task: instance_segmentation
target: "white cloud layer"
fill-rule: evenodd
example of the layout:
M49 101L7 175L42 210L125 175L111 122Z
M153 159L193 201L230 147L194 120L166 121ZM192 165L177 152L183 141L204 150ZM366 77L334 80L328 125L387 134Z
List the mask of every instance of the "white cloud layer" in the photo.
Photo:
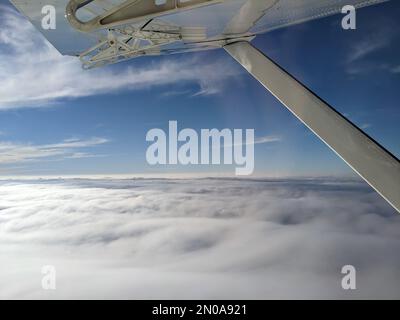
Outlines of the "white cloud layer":
M139 63L124 70L109 68L86 71L82 70L79 59L73 57L61 56L40 34L27 20L8 7L0 5L0 110L5 109L27 107L38 107L50 104L66 98L75 98L117 92L121 90L133 90L144 89L155 86L163 86L175 84L197 84L199 89L197 94L205 95L218 93L222 89L224 81L237 74L239 69L227 59L226 61L215 61L208 63L194 59L188 59L183 56L180 60L163 59L158 63L153 63L147 67Z
M0 181L0 298L189 298L390 298L400 298L400 218L379 196L363 183L350 180L305 180L187 179L176 180L166 179L98 180L70 179L68 180ZM349 292L341 289L341 267L348 263L357 268L357 290ZM57 288L54 292L41 290L42 265L55 265L57 272Z

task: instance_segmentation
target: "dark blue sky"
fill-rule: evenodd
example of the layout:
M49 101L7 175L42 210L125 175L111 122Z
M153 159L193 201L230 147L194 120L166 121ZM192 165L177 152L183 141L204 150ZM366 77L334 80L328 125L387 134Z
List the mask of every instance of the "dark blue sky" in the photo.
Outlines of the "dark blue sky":
M141 68L159 64L180 64L182 60L195 62L197 68L212 64L223 64L233 75L209 80L219 89L209 94L195 94L203 91L196 81L180 81L163 85L119 90L113 93L59 100L44 107L16 108L0 110L0 152L2 145L13 145L13 153L30 146L43 154L34 159L22 156L16 157L15 161L0 161L1 169L0 174L35 174L39 175L137 173L216 171L233 171L229 167L150 167L146 164L145 153L148 143L144 140L148 130L157 127L166 129L170 120L177 120L180 128L254 128L257 138L269 136L279 137L279 141L256 145L255 150L256 173L272 175L351 175L351 170L326 146L314 136L251 76L247 74L222 49L191 54L137 59L107 68L115 73L122 72L127 67ZM321 97L345 115L398 157L400 156L400 110L399 106L400 88L400 7L399 1L392 1L380 5L357 10L357 30L344 31L341 27L341 15L326 18L290 27L258 36L253 44L308 86ZM72 154L62 152L44 156L42 150L61 143L72 139L86 142ZM0 46L0 52L8 50L3 41ZM94 139L104 139L104 141L91 143Z

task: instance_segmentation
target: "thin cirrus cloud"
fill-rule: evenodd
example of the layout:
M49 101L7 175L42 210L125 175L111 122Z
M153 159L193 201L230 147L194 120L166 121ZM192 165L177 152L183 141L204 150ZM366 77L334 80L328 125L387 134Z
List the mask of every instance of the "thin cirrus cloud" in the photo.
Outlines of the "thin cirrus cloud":
M222 147L237 147L249 145L255 145L268 144L273 143L280 142L284 139L282 137L274 135L265 135L267 136L256 137L253 142L242 141L241 143L237 143L229 144L229 143L219 146Z
M376 34L371 35L367 38L360 41L354 44L350 53L348 56L347 61L348 63L352 63L362 59L366 57L370 54L384 48L390 44L390 38L385 34L378 32L374 33Z
M373 24L373 29L371 29L367 36L363 38L354 40L353 42L349 44L349 52L345 61L346 65L346 72L351 75L367 74L375 70L379 70L392 73L396 73L398 67L384 63L378 64L369 60L372 55L380 52L390 47L393 42L397 41L398 33L396 28L392 21L383 22L379 20Z
M38 160L42 161L46 159L58 160L67 159L78 159L96 156L82 150L84 150L98 146L109 142L109 140L104 138L95 137L88 139L67 139L61 142L53 144L44 144L40 145L28 144L20 144L12 142L0 142L0 164L11 164L27 162Z
M278 142L282 141L282 137L278 136L270 135L267 136L259 137L255 139L254 144L262 144L269 143Z
M400 255L400 220L387 203L363 182L349 179L158 179L129 179L84 179L0 180L0 262L3 267L0 277L0 299L108 298L113 299L235 299L382 298L399 299ZM357 290L346 291L341 288L341 267L350 264L357 269ZM53 265L57 272L57 290L43 290L40 284L43 276L40 271L43 265Z
M392 73L396 73L396 74L400 73L400 65L398 66L392 67L391 70Z
M117 70L110 68L87 71L82 70L80 62L77 58L60 55L40 34L28 21L13 10L3 5L0 10L0 110L25 107L39 107L57 102L63 99L74 98L111 93L123 90L134 90L145 89L150 87L177 84L196 84L199 92L191 94L208 95L219 93L222 89L226 80L237 74L239 69L234 67L227 62L215 61L207 63L201 62L195 58L174 60L170 59L150 64L150 66L131 66L123 70Z

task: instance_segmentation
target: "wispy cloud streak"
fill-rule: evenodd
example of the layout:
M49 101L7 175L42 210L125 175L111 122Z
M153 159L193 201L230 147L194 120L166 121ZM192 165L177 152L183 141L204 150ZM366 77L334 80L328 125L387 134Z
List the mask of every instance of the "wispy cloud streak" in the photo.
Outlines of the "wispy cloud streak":
M104 144L108 142L108 139L95 137L90 139L82 140L84 139L68 139L59 143L39 145L29 144L21 144L9 142L0 142L0 164L11 164L52 158L53 159L74 159L86 157L92 157L92 154L80 152L79 150L90 148Z
M218 94L224 86L225 81L238 73L239 68L232 67L233 63L228 60L224 61L202 62L195 58L178 60L163 58L159 62L144 66L139 63L121 70L121 68L112 66L107 68L88 71L82 70L79 60L73 57L61 56L40 34L31 24L13 10L4 6L0 6L0 110L5 109L27 107L38 107L56 102L61 100L117 92L123 90L137 90L146 89L150 87L177 84L196 84L198 88L197 94L203 95Z

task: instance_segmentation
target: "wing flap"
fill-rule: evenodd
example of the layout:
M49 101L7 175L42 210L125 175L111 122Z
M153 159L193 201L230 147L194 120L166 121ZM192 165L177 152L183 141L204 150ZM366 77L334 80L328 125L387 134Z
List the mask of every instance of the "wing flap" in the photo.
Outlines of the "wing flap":
M286 0L279 0L275 5L268 9L262 17L258 19L254 26L251 30L246 30L252 33L259 33L268 32L277 29L325 17L340 13L343 7L347 5L353 5L356 9L389 1L390 0L323 0L304 0L300 1ZM256 0L247 0L251 2Z

